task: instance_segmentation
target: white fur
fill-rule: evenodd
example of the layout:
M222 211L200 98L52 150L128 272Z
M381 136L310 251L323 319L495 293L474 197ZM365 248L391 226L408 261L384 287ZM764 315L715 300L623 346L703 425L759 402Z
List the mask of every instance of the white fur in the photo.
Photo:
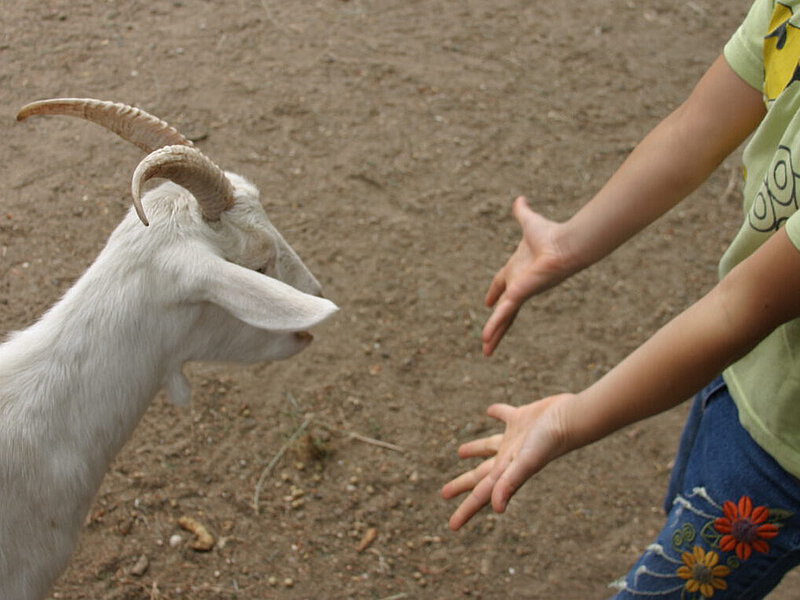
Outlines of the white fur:
M0 347L0 600L41 600L69 561L82 523L109 464L131 434L154 395L163 386L175 403L188 403L191 389L181 371L184 362L194 360L258 362L288 358L305 348L312 338L304 332L336 312L335 304L319 297L320 285L267 219L254 186L237 175L228 174L236 189L237 203L215 223L205 222L192 196L176 184L164 183L142 199L152 224L146 229L131 211L116 229L98 258L60 301L33 326L15 334Z

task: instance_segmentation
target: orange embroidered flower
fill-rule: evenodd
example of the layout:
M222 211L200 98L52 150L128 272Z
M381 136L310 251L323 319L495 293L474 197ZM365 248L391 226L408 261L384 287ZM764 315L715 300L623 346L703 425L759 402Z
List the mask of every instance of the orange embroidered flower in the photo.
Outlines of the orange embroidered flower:
M749 559L753 550L763 553L768 553L770 548L767 539L772 539L778 535L778 525L766 523L769 516L769 510L763 506L754 507L751 498L747 496L742 496L737 505L730 501L725 502L723 508L725 516L715 520L714 526L720 533L724 534L720 541L720 549L724 551L735 551L737 556L743 561Z
M731 571L727 566L719 565L719 555L713 551L706 552L699 546L694 546L693 552L683 552L682 559L685 564L678 568L677 575L686 580L685 589L690 592L699 592L705 598L712 598L716 590L726 590L728 586L723 577L729 575Z

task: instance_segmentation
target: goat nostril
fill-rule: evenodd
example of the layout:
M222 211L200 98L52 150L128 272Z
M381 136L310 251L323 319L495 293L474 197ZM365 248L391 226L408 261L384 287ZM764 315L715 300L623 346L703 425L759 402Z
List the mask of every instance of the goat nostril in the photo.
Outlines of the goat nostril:
M306 331L302 331L300 332L296 332L295 335L298 338L302 341L309 342L313 341L313 335L310 333Z

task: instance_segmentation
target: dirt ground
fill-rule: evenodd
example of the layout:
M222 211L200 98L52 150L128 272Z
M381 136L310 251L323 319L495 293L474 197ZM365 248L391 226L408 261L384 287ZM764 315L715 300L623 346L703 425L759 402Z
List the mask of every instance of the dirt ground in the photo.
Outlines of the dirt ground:
M713 284L718 257L739 224L738 160L733 156L695 195L615 255L528 305L494 358L480 356L479 332L488 313L482 299L492 275L515 246L519 233L509 211L513 197L525 193L540 212L565 219L597 189L643 134L682 99L746 12L749 2L590 0L577 4L515 0L233 0L224 3L207 0L20 0L0 12L0 161L0 333L24 327L51 305L86 268L129 206L128 184L139 152L100 128L66 118L15 124L16 109L30 100L59 96L90 96L138 105L175 124L220 164L251 179L261 188L268 213L343 310L319 330L311 348L287 362L258 366L198 365L191 368L194 406L180 410L159 396L104 480L71 565L50 598L106 600L508 598L583 600L606 598L609 583L624 573L662 525L660 505L686 406L678 408L558 461L525 486L502 517L483 512L458 534L445 527L454 504L439 499L439 487L466 467L456 459L456 446L496 426L483 412L492 401L521 402L587 385ZM195 552L176 520L186 514L206 524L218 541L212 552ZM770 599L796 599L800 578L790 576ZM253 502L262 475L258 513Z

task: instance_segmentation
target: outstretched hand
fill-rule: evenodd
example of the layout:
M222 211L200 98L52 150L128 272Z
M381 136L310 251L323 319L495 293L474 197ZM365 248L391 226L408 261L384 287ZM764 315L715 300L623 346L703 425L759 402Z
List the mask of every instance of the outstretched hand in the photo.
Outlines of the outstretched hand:
M562 248L558 247L557 236L561 224L549 220L532 210L524 197L518 197L513 204L513 213L522 230L522 239L514 252L503 267L494 276L486 297L486 305L495 308L484 326L482 336L484 355L491 355L514 320L521 306L528 298L558 284L574 272L569 266Z
M463 444L459 449L459 456L463 458L486 457L485 461L446 484L442 489L442 496L447 500L466 492L471 491L451 516L449 524L451 529L457 530L486 505L491 503L493 510L499 513L504 512L510 499L525 481L542 469L547 463L564 453L566 437L562 430L563 420L560 416L559 403L568 399L568 394L550 397L521 407L515 407L505 404L494 404L488 408L487 414L506 423L505 432Z

